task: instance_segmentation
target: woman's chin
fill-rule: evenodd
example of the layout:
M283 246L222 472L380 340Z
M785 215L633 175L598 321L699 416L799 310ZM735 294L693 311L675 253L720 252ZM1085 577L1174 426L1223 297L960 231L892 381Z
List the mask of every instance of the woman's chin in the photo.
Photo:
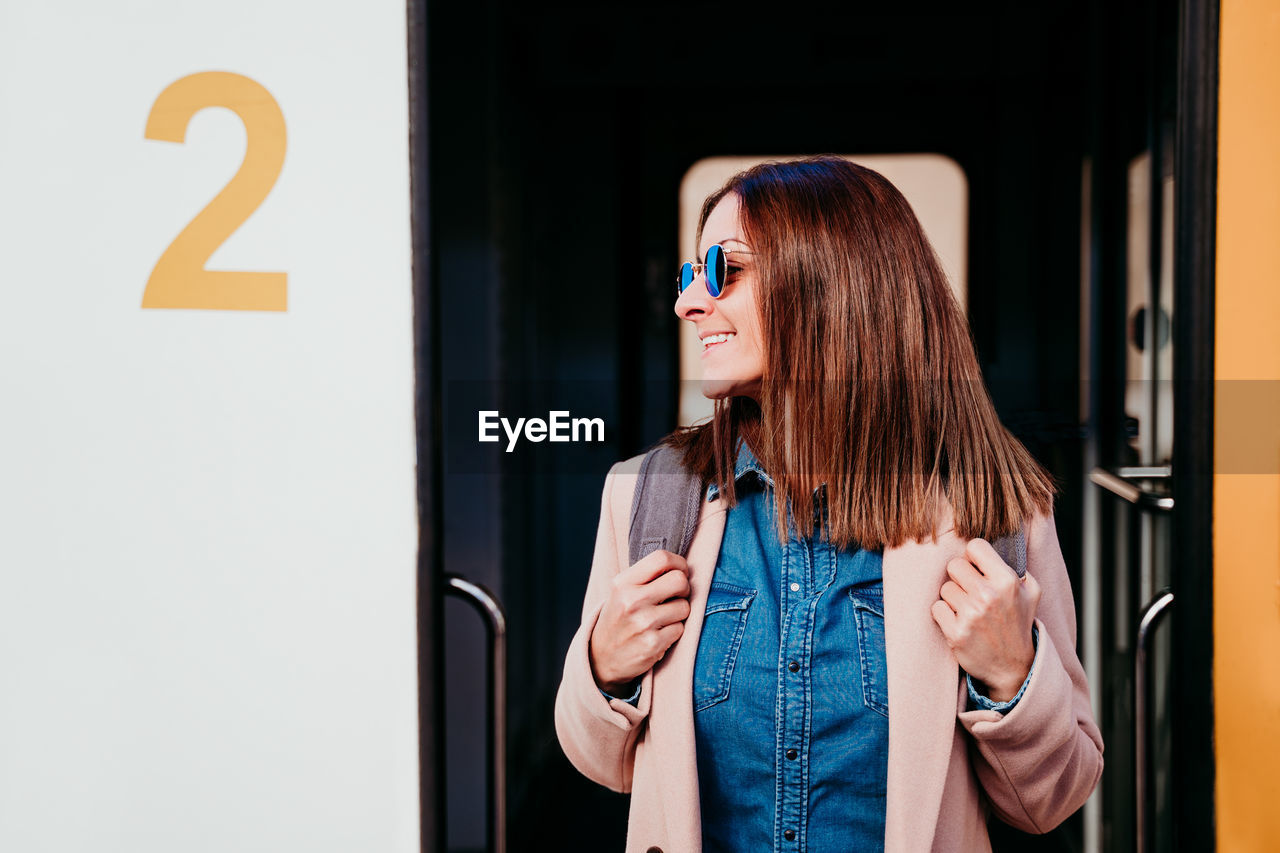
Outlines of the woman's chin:
M723 399L733 397L744 396L758 399L760 381L756 379L743 379L719 377L710 378L704 377L701 381L701 393L708 399Z

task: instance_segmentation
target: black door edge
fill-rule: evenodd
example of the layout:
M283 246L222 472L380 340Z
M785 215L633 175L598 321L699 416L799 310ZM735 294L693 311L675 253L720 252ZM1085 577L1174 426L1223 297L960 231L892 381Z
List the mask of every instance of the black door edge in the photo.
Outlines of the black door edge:
M1171 775L1174 813L1178 822L1175 843L1177 849L1201 851L1215 849L1215 773L1213 683L1213 543L1212 539L1213 471L1214 354L1219 37L1219 0L1180 0L1177 125L1175 150L1174 377L1175 382L1173 467L1177 500L1174 508L1172 576L1178 605L1172 624L1173 684L1173 742L1178 744Z
M442 461L440 455L440 386L438 316L430 225L429 130L427 0L406 0L407 32L412 268L413 287L418 530L417 597L420 848L425 853L443 850L445 841L441 684L443 635Z

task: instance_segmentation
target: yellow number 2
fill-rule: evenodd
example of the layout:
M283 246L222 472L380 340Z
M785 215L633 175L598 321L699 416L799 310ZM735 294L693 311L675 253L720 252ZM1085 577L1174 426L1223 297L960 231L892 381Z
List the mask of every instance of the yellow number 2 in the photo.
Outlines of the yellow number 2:
M287 273L210 270L204 268L211 254L240 227L269 194L282 169L286 147L286 130L283 115L275 99L263 86L245 76L226 72L204 72L183 77L167 87L155 100L146 124L145 138L183 143L191 117L207 107L225 107L238 114L246 129L246 152L238 172L213 200L189 223L163 253L153 269L143 294L142 308L283 311L287 308Z

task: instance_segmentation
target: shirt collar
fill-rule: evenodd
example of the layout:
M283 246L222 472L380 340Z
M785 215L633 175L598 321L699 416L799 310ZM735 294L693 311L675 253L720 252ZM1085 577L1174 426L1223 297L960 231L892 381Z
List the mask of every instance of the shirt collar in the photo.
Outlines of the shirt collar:
M735 462L734 479L735 484L749 474L753 474L770 487L774 488L774 482L764 469L762 464L748 446L744 439L739 438L738 451ZM719 495L719 489L717 484L713 482L707 487L707 500L712 501L717 499Z

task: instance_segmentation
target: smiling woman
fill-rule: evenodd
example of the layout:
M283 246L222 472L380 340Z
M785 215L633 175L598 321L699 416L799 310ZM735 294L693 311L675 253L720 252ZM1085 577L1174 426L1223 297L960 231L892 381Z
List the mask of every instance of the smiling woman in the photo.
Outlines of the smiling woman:
M1026 831L1045 832L1074 812L1097 784L1103 750L1076 649L1073 601L1052 518L1053 485L1047 474L999 422L984 386L963 315L911 206L884 176L839 157L758 165L733 177L704 203L698 232L699 261L683 267L675 312L695 326L702 344L703 393L715 400L712 420L666 438L704 489L698 525L687 555L657 551L629 566L628 544L637 459L616 465L608 478L581 626L570 648L556 708L557 730L566 754L584 774L607 786L633 792L626 850L987 850L986 809ZM1013 553L1014 569L989 543L997 538L1022 544Z
M905 153L889 155L841 155L845 159L878 172L898 188L911 206L931 244L962 311L967 310L970 227L969 179L957 161L937 153ZM705 158L689 168L682 179L678 196L679 257L697 259L704 246L698 242L705 201L735 175L769 160L761 157L724 156ZM680 386L678 424L686 427L712 415L713 401L701 393L703 343L697 336L696 325L681 323L678 330Z
M704 268L681 291L675 306L676 315L695 324L702 345L702 388L704 396L714 399L737 395L755 398L759 394L764 368L763 337L759 312L755 296L754 254L742 233L739 214L740 204L736 195L728 195L721 200L710 213L700 231L700 259L715 256L723 257L724 281L716 283L714 296L709 278L715 275L714 268L709 273L705 262L684 267L700 266Z

